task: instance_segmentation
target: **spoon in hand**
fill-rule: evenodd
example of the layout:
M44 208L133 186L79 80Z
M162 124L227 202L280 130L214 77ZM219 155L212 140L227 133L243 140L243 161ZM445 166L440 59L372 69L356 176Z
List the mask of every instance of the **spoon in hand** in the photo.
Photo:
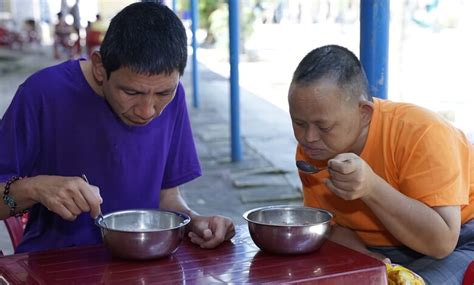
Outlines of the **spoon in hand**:
M303 172L311 174L320 172L327 169L327 167L324 167L320 168L313 165L303 160L298 160L297 162L296 160L296 165L299 170Z
M104 226L105 226L106 229L107 227L107 226L105 222L105 220L102 214L102 212L101 210L97 218L99 222L100 220L102 221ZM90 184L85 174L82 174L82 177L87 184Z

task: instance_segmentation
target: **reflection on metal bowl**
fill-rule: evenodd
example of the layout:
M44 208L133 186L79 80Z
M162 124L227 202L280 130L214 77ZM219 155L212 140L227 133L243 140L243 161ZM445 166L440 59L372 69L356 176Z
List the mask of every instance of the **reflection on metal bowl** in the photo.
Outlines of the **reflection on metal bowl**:
M122 258L129 259L147 259L160 258L171 254L176 251L184 236L186 225L191 221L190 217L182 213L162 210L138 209L115 212L105 215L101 218L96 219L95 224L100 227L104 243L112 255Z
M243 216L248 223L249 231L253 241L262 251L278 254L297 254L308 253L317 250L323 243L326 239L331 227L331 222L333 215L328 211L322 209L297 206L290 206L283 205L279 206L270 206L253 209L246 212Z

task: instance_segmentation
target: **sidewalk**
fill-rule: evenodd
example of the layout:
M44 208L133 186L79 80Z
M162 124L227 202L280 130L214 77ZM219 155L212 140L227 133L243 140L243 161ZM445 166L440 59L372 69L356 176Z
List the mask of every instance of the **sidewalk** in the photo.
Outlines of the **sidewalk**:
M199 76L201 107L197 110L192 105L191 64L188 65L182 80L187 92L188 108L193 129L196 145L201 161L203 176L183 186L182 193L190 207L202 214L216 214L228 216L237 224L246 223L241 216L245 211L260 206L278 204L302 204L302 198L299 181L294 163L294 154L296 143L294 139L288 114L277 107L241 88L241 125L243 160L237 163L231 162L229 84L227 79L211 71L201 64ZM0 49L0 118L8 106L19 84L38 69L57 63L49 54L38 53L32 54L21 54L9 52ZM0 249L6 254L12 253L9 237L2 223L0 223Z
M196 110L192 105L191 66L189 64L183 80L187 93L190 116L198 152L200 156L203 170L203 176L192 182L185 185L182 189L183 194L191 207L204 214L221 214L231 217L236 224L246 223L241 217L245 211L260 206L276 204L302 203L300 184L294 161L296 142L294 138L289 115L277 107L241 88L240 101L241 132L243 152L243 162L231 163L229 80L211 71L201 64L199 80L200 108Z

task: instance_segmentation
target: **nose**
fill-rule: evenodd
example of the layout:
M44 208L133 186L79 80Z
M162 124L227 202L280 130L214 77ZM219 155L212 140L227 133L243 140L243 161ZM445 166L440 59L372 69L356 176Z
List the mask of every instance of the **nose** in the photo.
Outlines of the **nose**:
M147 120L151 119L156 113L156 108L151 96L143 96L138 104L135 106L134 111L135 115L141 119L146 121Z
M305 138L306 142L315 142L320 140L321 138L318 128L314 126L309 126L305 131Z

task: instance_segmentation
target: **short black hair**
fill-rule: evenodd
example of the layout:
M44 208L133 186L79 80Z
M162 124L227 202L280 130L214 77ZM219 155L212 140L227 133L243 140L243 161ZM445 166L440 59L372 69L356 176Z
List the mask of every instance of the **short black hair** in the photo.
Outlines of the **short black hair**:
M139 74L155 75L162 74L170 74L176 71L183 75L187 60L187 38L185 29L180 19L176 16L174 12L164 5L159 3L147 2L138 2L129 5L122 10L111 20L110 24L100 48L100 52L102 59L102 63L107 73L107 77L112 72L122 67L126 67Z
M301 61L293 74L292 84L307 86L314 83L321 79L332 79L341 88L348 91L352 98L357 100L361 94L369 101L373 101L372 97L369 90L367 77L359 60L349 49L336 45L327 45L315 49L308 53Z

